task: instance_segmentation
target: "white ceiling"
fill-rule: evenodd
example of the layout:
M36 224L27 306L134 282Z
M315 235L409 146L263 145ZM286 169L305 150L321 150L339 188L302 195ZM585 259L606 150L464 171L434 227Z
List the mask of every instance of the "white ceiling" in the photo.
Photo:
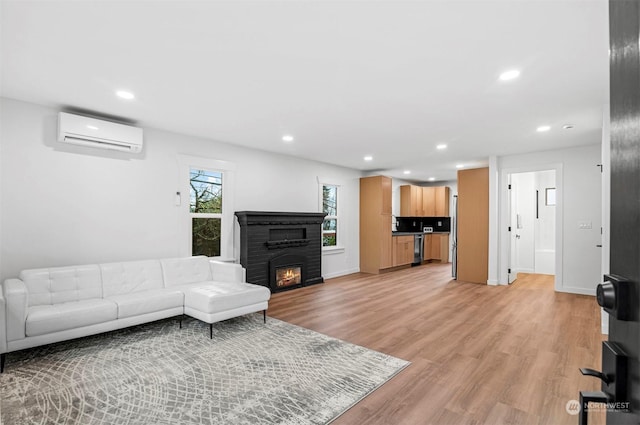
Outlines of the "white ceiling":
M54 1L1 1L1 94L5 97L58 107L74 107L134 120L141 125L327 162L361 170L374 170L392 176L418 180L455 178L457 162L470 167L485 165L489 157L596 143L600 142L603 106L608 102L608 10L607 0L394 1ZM498 74L513 67L522 71L519 79L501 83ZM114 97L116 89L128 89L137 95L132 102ZM536 127L550 124L551 131L537 134ZM287 144L280 139L290 133L296 140ZM436 151L437 143L448 143L446 151ZM365 154L375 157L371 162L362 161ZM571 130L562 130L564 123L576 126Z

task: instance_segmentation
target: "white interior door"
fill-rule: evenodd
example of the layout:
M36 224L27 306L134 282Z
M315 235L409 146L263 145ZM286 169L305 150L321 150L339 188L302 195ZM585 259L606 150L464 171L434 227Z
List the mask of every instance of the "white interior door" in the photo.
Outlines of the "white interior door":
M508 280L509 285L516 280L517 272L515 268L517 256L517 217L515 200L516 200L515 190L511 183L511 173L508 176L508 190L509 198L508 207L510 235L509 251Z

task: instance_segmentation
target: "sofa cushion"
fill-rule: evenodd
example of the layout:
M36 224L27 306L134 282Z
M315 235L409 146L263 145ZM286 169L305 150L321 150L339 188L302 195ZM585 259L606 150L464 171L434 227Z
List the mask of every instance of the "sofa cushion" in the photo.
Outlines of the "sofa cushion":
M101 270L103 286L103 297L107 298L116 295L125 294L156 289L161 289L164 287L163 282L162 269L159 260L151 260L147 261L139 261L99 264Z
M185 306L207 313L220 312L266 301L268 301L271 295L270 290L263 286L244 283L218 282L201 282L200 284L196 284L183 287L185 295Z
M84 266L74 266L51 268L25 270L20 273L20 279L25 283L28 293L28 306L49 305L102 297L102 286L100 270L97 265L86 265Z
M184 299L184 293L178 290L168 289L157 289L121 295L113 295L107 299L116 303L118 312L117 317L120 319L164 310L177 307L183 307Z
M72 329L110 321L117 319L117 305L112 301L100 299L88 299L88 300L68 302L51 305L43 305L31 307L28 310L26 322L26 336L34 336Z
M210 266L208 257L202 256L168 259L161 260L163 274L165 287L208 281L212 279Z

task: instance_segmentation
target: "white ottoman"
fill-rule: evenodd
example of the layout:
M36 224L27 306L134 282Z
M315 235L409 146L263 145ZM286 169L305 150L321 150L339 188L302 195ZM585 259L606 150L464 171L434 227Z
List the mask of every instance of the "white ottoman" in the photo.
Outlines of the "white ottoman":
M184 303L184 310L185 314L210 324L210 335L212 339L212 324L216 322L263 310L263 317L266 324L266 312L271 294L270 290L263 286L245 283L233 282L207 282L200 284L192 285L184 289L185 298Z

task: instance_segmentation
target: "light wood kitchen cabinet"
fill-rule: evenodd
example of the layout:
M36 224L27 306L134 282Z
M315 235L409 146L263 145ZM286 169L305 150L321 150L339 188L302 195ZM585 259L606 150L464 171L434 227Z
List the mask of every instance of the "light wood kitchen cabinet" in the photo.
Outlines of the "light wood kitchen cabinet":
M401 216L422 216L422 208L423 210L422 199L423 195L421 187L410 185L400 186L400 206Z
M435 233L433 234L425 234L423 252L423 259L426 261L438 261L442 263L449 262L449 233Z
M430 261L432 258L432 234L425 234L423 240L423 260L426 261Z
M445 186L433 187L421 187L413 185L404 185L400 187L400 216L407 216L432 217L445 217L449 216L449 188Z
M385 214L378 217L379 223L379 232L378 239L380 243L378 270L388 268L393 266L393 259L392 231L391 216Z
M373 176L360 179L360 271L367 273L378 273L383 269L393 267L393 256L391 206L391 178L383 176Z
M457 279L461 281L486 284L488 277L489 201L489 168L478 168L480 169L458 170L458 210L457 257Z
M439 234L433 234L432 237L431 258L433 260L440 260L441 258L441 252L442 250L440 245L441 239Z
M439 187L434 187L435 191L434 196L434 201L435 217L449 217L449 194L450 192L449 187L443 186L437 186Z
M422 191L422 211L421 216L428 217L432 217L436 216L436 210L435 206L436 202L436 187L423 187L419 189L423 190Z
M413 262L414 256L414 235L404 235L402 236L393 236L393 266L398 266L410 264Z

